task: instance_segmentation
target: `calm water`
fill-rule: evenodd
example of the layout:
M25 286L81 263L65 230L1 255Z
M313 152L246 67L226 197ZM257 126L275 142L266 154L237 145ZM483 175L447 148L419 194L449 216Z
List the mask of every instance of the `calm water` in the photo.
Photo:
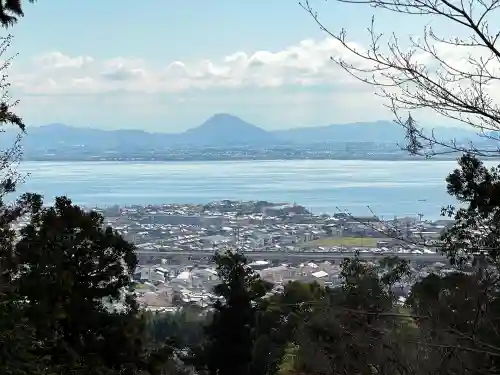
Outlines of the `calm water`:
M435 219L439 217L440 207L455 201L446 194L445 176L457 165L453 161L339 161L335 160L315 161L296 161L178 162L174 163L162 162L131 163L109 162L25 162L21 170L31 173L21 191L40 192L48 199L61 195L68 195L77 204L97 206L116 204L147 204L177 202L186 203L203 203L219 199L264 200L302 204L317 213L331 213L346 209L355 214L369 214L368 206L383 217L424 214L424 218Z

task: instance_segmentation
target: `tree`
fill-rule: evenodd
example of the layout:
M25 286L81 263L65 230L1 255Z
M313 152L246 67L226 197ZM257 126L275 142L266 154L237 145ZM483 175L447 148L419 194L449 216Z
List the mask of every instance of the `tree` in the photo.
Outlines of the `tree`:
M8 252L13 248L8 246L8 241L5 237L1 237L2 246L1 244L0 262L1 266L0 277L0 372L4 374L22 375L27 374L46 374L49 367L49 362L47 358L38 356L39 345L35 337L35 333L29 322L23 314L22 303L20 303L21 298L14 286L13 273L12 252ZM10 237L13 233L4 231L4 234Z
M22 7L22 0L0 0L0 22L3 27L7 27L11 26L16 23L19 17L23 17L24 13ZM28 0L29 3L34 3L36 0Z
M326 294L326 290L317 283L303 283L295 281L285 285L282 293L276 294L267 299L261 301L259 305L256 325L254 334L255 338L252 365L252 374L273 374L279 371L290 371L296 365L293 358L298 352L296 333L309 315L314 304L320 303Z
M457 209L450 207L443 210L443 214L453 215L456 223L443 235L443 249L454 262L462 264L466 261L470 261L478 256L488 263L500 266L500 171L499 167L488 168L479 160L467 153L459 159L459 167L448 176L447 181L449 194L455 196L462 206Z
M7 126L15 126L22 132L14 138L12 146L4 150L0 151L0 209L4 207L3 200L6 194L11 193L15 190L16 184L20 180L20 176L16 168L20 160L22 153L20 145L21 136L25 131L25 125L21 117L14 113L13 108L19 103L16 101L12 101L9 92L10 83L8 77L8 73L12 60L12 56L6 56L8 49L11 45L14 36L10 35L0 38L0 56L3 61L0 65L0 90L1 94L0 103L0 133L4 133ZM23 15L20 0L0 0L0 23L2 27L6 28L16 22L18 17ZM29 0L31 3L35 0Z
M184 303L182 293L176 290L174 290L172 296L172 305L175 306L182 306Z
M148 341L153 344L160 345L172 340L175 342L175 346L181 349L192 347L200 343L203 339L204 332L203 327L210 322L210 316L202 313L199 309L193 306L185 306L180 311L173 313L146 313L148 336Z
M111 228L103 228L103 218L96 212L86 212L64 197L58 197L53 207L41 208L41 198L30 214L30 222L20 230L20 237L15 246L14 256L15 274L13 280L20 298L24 301L22 312L34 330L36 341L42 343L37 353L39 357L49 357L51 367L63 369L67 373L74 371L81 373L126 374L135 374L147 365L142 340L144 327L132 289L132 276L137 262L134 246L126 241Z
M393 291L394 285L398 282L405 279L409 272L407 263L395 258L385 259L377 266L364 263L358 258L344 261L342 268L342 287L332 289L321 286L317 283L306 284L295 281L285 285L283 292L261 301L255 331L254 348L252 364L252 374L308 374L383 373L406 374L418 367L415 360L417 351L414 344L404 341L414 337L416 333L411 320L396 304L397 296Z
M192 306L184 306L181 310L173 314L169 313L157 313L145 312L147 327L147 346L153 350L153 366L160 370L155 372L155 374L166 374L170 375L190 373L191 367L182 360L185 359L185 352L192 348L197 346L204 338L204 328L210 321L210 314L202 314L199 308Z
M418 325L422 334L420 338L421 345L426 348L426 356L433 371L437 373L458 374L493 374L498 373L500 362L499 310L498 277L496 273L479 271L472 273L455 272L444 276L432 274L415 284L408 299L407 304L416 318L415 321Z
M7 127L15 126L20 132L14 137L12 146L0 151L0 209L5 208L3 201L5 195L13 192L21 177L17 171L17 167L20 161L22 154L22 150L20 146L21 137L25 130L25 126L23 120L13 112L13 107L18 103L11 101L8 90L10 85L7 75L12 59L6 55L12 41L12 35L0 38L0 57L6 60L0 66L0 90L1 94L0 103L0 133L5 133Z
M18 101L12 101L9 92L10 83L8 77L8 73L12 60L12 56L6 56L8 50L12 43L13 35L9 35L0 38L0 57L3 61L0 65L0 133L5 133L7 127L13 126L22 131L14 137L12 146L0 151L0 216L3 210L10 210L5 205L3 201L6 195L14 191L18 182L20 182L21 177L17 170L22 154L22 150L20 144L22 134L25 132L25 125L21 117L20 117L12 110L18 103ZM18 17L23 16L23 12L21 6L21 0L0 0L0 23L2 27L7 28L16 22ZM35 0L29 0L32 4Z
M12 34L0 38L0 56L3 61L0 65L0 133L4 133L8 127L13 126L22 132L15 136L11 146L0 151L0 373L17 375L57 373L51 368L48 359L37 355L40 344L35 338L35 331L22 312L23 302L14 281L16 266L14 255L14 246L17 232L11 227L17 220L28 212L38 210L41 204L39 197L32 194L25 194L14 202L8 205L4 203L5 196L15 190L17 184L22 179L17 169L22 153L20 146L21 136L26 129L22 119L12 111L17 102L12 101L8 91L10 84L8 78L8 70L13 58L6 55L12 41ZM10 26L16 20L16 16L23 16L19 1L0 1L0 22L3 27Z
M498 0L457 2L443 0L336 0L341 3L362 4L396 13L427 19L439 27L426 26L421 36L410 36L406 42L403 37L393 34L387 39L375 29L375 17L368 29L370 43L365 49L348 41L346 29L337 33L330 31L310 4L310 0L306 0L300 4L311 15L322 31L339 42L348 54L348 58L333 56L333 60L350 75L376 88L379 95L386 100L387 107L394 113L396 122L405 128L410 139L409 144L418 145L417 148L406 148L414 153L428 156L444 152L470 152L480 156L498 156L498 148L490 146L499 140L497 133L500 129L500 108L494 94L499 77L498 68L500 53L494 20L500 7ZM490 144L483 147L442 140L418 127L413 119L407 122L407 112L428 109L441 116L471 126ZM442 35L438 30L454 30L448 35Z
M443 250L454 261L470 260L472 254L487 253L487 262L497 258L499 231L498 224L500 203L497 198L498 168L489 170L481 163L479 157L499 156L500 108L494 94L499 77L500 51L497 46L498 34L491 23L500 7L500 1L494 0L484 2L473 0L457 3L444 0L338 0L339 2L364 4L398 13L434 18L443 25L455 27L462 33L453 32L453 36L442 36L431 26L426 27L421 38L410 37L407 49L403 44L403 40L394 34L383 46L383 35L375 31L374 21L369 29L371 44L365 49L353 46L348 40L346 30L336 34L328 30L307 0L301 4L324 31L342 45L356 61L333 57L339 66L358 79L376 87L395 116L395 121L406 129L407 143L405 149L412 154L429 156L447 152L462 152L458 168L447 179L449 193L468 206L457 209L446 207L442 212L453 217L457 223L443 237ZM471 144L459 144L453 140L446 142L419 128L412 114L406 116L406 112L422 110L427 109L447 118L470 126L477 131L484 141L482 146ZM457 60L449 56L450 47L460 56Z
M43 375L47 374L50 367L50 361L45 357L38 356L39 347L35 338L35 334L27 321L22 317L20 309L18 305L18 301L13 298L9 300L4 296L2 299L0 310L0 370L2 374L23 375L28 374L39 375Z
M407 274L407 263L394 259L388 259L381 268L364 263L358 258L344 260L342 267L342 288L327 289L324 297L310 305L309 312L297 331L295 355L296 372L310 374L375 374L404 374L414 371L413 348L398 339L409 322L399 313L396 303L396 297L392 291L392 286Z
M215 286L214 293L218 297L213 304L214 312L211 323L206 328L206 341L202 349L202 355L198 357L202 362L203 367L212 375L230 375L237 374L241 375L250 374L254 341L253 330L255 326L257 309L257 303L270 289L270 285L262 280L258 276L247 264L247 260L242 254L228 250L223 253L216 254L215 259L217 270L221 283Z
M21 375L26 373L39 374L45 374L48 367L48 362L46 358L37 355L39 347L33 328L23 313L23 300L15 283L15 276L17 272L17 263L15 257L15 242L17 233L12 227L12 223L28 212L38 210L41 205L39 197L26 194L11 205L4 208L0 218L0 373Z
M498 90L500 51L498 47L499 32L495 23L500 5L499 0L455 2L444 0L338 0L339 2L363 4L405 15L431 19L437 27L425 26L422 35L409 37L407 46L400 36L392 35L384 46L383 35L375 31L374 18L369 29L370 44L365 50L348 42L345 29L337 34L329 31L307 0L302 5L324 31L341 44L355 61L333 57L340 67L356 78L376 87L395 117L395 121L407 130L407 150L412 154L429 157L441 153L463 153L459 158L459 167L447 177L448 190L461 204L460 208L444 207L443 213L456 219L454 225L445 232L442 240L442 249L452 262L469 273L457 272L447 276L431 275L415 285L408 302L423 333L421 345L426 346L425 357L434 373L453 374L499 373L498 308L499 235L500 203L498 197L500 177L498 167L488 169L480 159L499 156L500 106L495 95ZM422 108L440 116L472 127L481 138L477 143L460 144L456 140L444 141L418 127L413 115ZM438 33L439 29L449 31L449 36Z

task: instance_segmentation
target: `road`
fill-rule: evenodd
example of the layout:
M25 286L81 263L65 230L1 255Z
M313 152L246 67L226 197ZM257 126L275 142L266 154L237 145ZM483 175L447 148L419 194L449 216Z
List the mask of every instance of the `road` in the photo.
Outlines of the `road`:
M267 252L258 251L254 252L245 252L244 255L249 259L263 259L268 260L285 259L308 260L344 260L342 259L353 257L355 253L351 252L338 253L330 252ZM413 261L435 262L440 261L446 261L445 257L439 253L425 254L397 253L380 253L362 252L359 254L361 259L381 259L390 256L397 256L402 259ZM137 251L138 256L155 257L180 257L178 256L200 258L213 256L214 252L204 251L167 251L163 252L153 251L142 251Z

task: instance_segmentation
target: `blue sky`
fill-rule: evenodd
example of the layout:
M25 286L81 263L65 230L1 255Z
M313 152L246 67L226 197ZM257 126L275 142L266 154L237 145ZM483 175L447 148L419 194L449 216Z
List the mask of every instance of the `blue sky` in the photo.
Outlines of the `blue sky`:
M28 124L35 125L54 122L109 129L124 128L138 128L157 131L180 131L199 124L212 114L222 112L231 113L268 129L385 119L392 118L373 94L373 88L354 82L327 59L330 55L343 53L338 46L321 31L295 0L259 0L247 1L213 0L190 0L178 1L152 0L140 2L128 0L67 0L61 1L39 0L35 5L25 4L25 16L11 31L15 38L9 53L18 53L11 70L13 97L20 100L19 111ZM366 42L366 28L374 11L367 7L312 0L324 20L334 31L346 26L352 41L362 44ZM390 25L391 30L407 35L418 31L425 22L380 12L377 16L380 25Z

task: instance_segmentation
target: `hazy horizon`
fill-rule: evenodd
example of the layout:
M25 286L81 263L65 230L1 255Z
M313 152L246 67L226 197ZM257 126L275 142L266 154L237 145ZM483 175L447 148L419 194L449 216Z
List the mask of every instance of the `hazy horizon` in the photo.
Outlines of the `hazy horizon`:
M231 116L250 124L271 132L274 131L290 130L295 129L311 127L343 126L363 123L369 124L393 122L391 119L375 119L371 121L364 121L343 123L333 122L322 124L297 124L297 125L288 127L284 126L277 129L272 126L267 126L260 124L251 122L242 117L229 113L214 113L213 115L208 117L200 123L187 124L185 129L174 131L150 131L148 132L169 133L175 134L177 133L181 133L185 131L199 126L211 119L217 116ZM123 127L119 127L112 129L98 127L98 124L89 124L85 126L76 124L58 122L54 121L41 124L29 124L28 127L38 127L60 125L70 127L113 131L114 130L138 130L149 131L146 129L142 129L140 126L127 128Z
M394 123L394 120L389 118L385 119L375 119L371 120L346 122L342 123L333 121L326 123L311 124L307 123L287 126L285 125L278 127L249 121L245 118L231 113L215 113L198 123L186 124L185 128L176 130L161 129L157 130L151 129L143 129L140 125L127 127L125 126L121 127L118 125L112 128L99 126L101 124L88 124L84 125L80 124L67 123L55 121L44 123L27 124L28 127L40 127L58 125L67 126L67 127L110 131L121 130L135 131L140 130L151 133L157 133L176 134L185 132L187 130L195 128L201 125L215 116L226 115L235 117L245 122L270 132L276 132L296 129L325 127L334 126L346 126L358 124L374 124L381 123L384 125L387 123ZM474 131L467 127L454 123L441 124L418 124L424 128L460 128L466 131Z
M24 20L10 30L15 38L6 56L15 55L9 74L13 99L20 100L17 110L27 124L62 123L77 127L92 127L102 129L141 129L150 132L181 132L203 122L214 113L230 113L268 130L343 123L361 122L393 118L371 87L355 80L331 61L330 57L344 56L345 52L337 42L323 33L296 1L280 0L270 2L233 3L213 0L195 4L154 2L131 8L125 7L117 0L102 1L91 0L84 2L53 3L26 5ZM425 16L409 25L403 15L396 17L369 8L312 0L323 21L335 31L345 26L349 31L349 41L365 47L369 41L364 31L374 13L381 31L389 24L391 31L407 33L418 32L429 21ZM435 126L448 125L447 121L423 112L415 115L419 122ZM134 24L135 28L122 28L124 24ZM62 20L49 25L47 19ZM92 17L92 28L88 28L88 18Z

